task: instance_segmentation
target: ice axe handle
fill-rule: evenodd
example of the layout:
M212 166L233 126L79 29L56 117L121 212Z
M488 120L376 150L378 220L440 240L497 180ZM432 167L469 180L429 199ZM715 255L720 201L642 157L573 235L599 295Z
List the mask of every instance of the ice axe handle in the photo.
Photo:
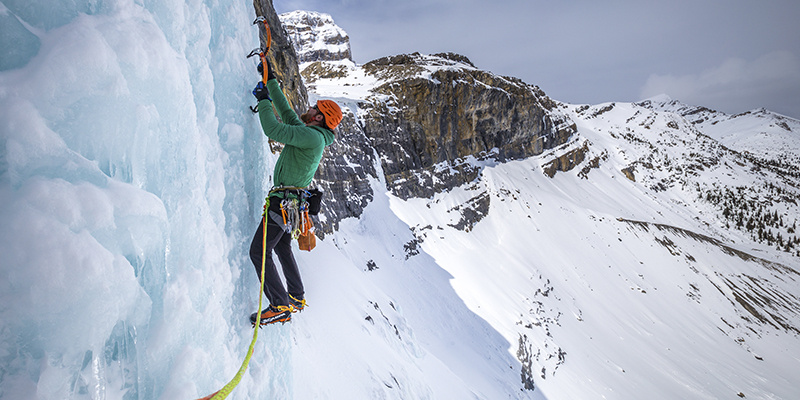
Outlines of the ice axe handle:
M263 52L260 55L262 66L262 81L266 87L268 77L269 65L267 61L266 56Z
M260 52L260 56L263 68L263 72L262 81L266 85L268 78L268 65L266 59L266 55L270 49L272 40L271 35L271 31L267 19L263 16L259 16L254 20L253 24L256 25L260 23L263 23L266 35L266 45L264 50Z

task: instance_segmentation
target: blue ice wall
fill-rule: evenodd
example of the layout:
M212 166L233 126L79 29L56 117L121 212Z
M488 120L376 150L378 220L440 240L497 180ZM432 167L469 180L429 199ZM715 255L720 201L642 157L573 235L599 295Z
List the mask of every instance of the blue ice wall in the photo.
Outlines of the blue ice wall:
M2 71L19 68L25 65L38 53L40 45L40 40L33 32L24 26L22 22L11 12L0 4L0 51L2 51L2 57L0 57L0 71Z
M246 255L273 159L249 109L255 65L244 57L257 43L252 5L246 2L147 0L44 1L1 0L0 5L0 181L0 371L0 397L12 399L113 399L196 398L218 390L239 366L251 336L245 319L255 307L255 278ZM258 384L247 395L258 396Z

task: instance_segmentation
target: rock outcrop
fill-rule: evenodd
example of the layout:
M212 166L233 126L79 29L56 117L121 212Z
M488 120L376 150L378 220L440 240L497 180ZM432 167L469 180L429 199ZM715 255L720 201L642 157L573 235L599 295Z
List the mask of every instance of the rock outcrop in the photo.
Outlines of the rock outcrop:
M498 76L478 69L464 56L449 53L426 56L416 53L382 58L365 64L363 69L382 83L373 89L374 94L361 104L364 132L379 155L387 185L400 198L423 197L470 182L476 178L481 169L472 160L492 159L501 162L533 156L566 142L575 129L571 121L556 112L554 103L537 87L529 85L516 78Z
M387 188L400 198L428 198L438 193L476 181L485 165L530 157L566 143L577 128L540 89L514 78L502 77L477 69L466 57L451 53L428 55L415 53L382 58L360 66L321 62L308 63L302 73L306 82L315 86L319 81L338 81L343 87L367 80L368 94L349 103L359 117L347 110L335 145L330 147L316 178L317 184L332 195L326 198L326 219L322 222L323 232L332 232L342 218L357 217L373 197L370 179L385 181ZM487 213L489 197L485 201L464 205L459 229L469 229Z
M331 233L337 229L341 220L350 217L357 217L361 215L364 209L374 198L370 180L377 178L375 153L368 138L364 134L362 129L355 121L354 115L345 108L343 121L336 130L336 139L332 145L327 147L321 164L315 176L314 184L325 193L323 197L323 209L316 233L323 238L325 233Z
M330 15L322 13L307 11L294 11L282 14L279 17L291 41L295 46L298 57L298 62L302 63L318 61L327 61L352 60L348 34L336 25Z
M254 7L257 16L264 16L267 20L270 27L272 42L268 57L276 75L282 85L288 101L296 112L301 113L306 111L308 102L308 94L300 76L298 56L284 29L274 9L270 0L253 0ZM265 43L266 39L264 29L259 27L261 44Z
M357 67L350 58L347 34L335 25L329 15L315 13L296 12L280 16L287 29L273 29L273 46L279 46L281 51L271 53L286 93L302 104L307 100L306 90L294 69L300 63L304 64L303 77L307 84L316 85L321 81L343 87L361 86L362 96L345 96L335 99L343 106L344 120L336 131L337 141L327 149L314 183L326 193L323 200L324 213L318 225L320 235L335 231L340 221L349 217L359 217L374 196L371 182L384 181L393 194L404 199L415 197L428 198L437 193L476 181L485 165L530 157L564 144L576 130L574 123L538 88L515 78L499 76L476 68L466 56L450 53L423 55L418 53L385 57ZM488 208L487 198L471 217L459 223L466 229L482 218ZM308 50L326 48L323 52ZM339 48L347 51L330 51Z

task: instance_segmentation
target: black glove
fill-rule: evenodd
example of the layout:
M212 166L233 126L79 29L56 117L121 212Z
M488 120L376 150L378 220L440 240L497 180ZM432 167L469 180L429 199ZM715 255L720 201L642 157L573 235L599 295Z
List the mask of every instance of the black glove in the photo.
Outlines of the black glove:
M263 100L267 100L271 101L268 88L265 86L263 82L259 81L257 85L252 92L259 102Z
M274 73L274 69L268 59L267 61L268 72L267 75L267 80L277 79ZM263 67L262 63L258 63L257 69L260 75L263 76Z

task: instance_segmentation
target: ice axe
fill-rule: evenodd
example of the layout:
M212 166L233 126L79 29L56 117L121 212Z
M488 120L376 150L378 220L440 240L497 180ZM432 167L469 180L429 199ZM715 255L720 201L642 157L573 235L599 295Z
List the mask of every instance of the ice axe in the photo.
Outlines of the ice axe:
M267 19L263 16L259 16L254 20L253 25L263 24L266 34L265 33L266 40L264 45L252 50L246 58L250 58L257 55L260 57L262 68L262 82L265 87L267 85L269 64L267 62L266 56L271 46L271 31ZM257 113L257 106L255 107L251 106L250 108L253 113Z

